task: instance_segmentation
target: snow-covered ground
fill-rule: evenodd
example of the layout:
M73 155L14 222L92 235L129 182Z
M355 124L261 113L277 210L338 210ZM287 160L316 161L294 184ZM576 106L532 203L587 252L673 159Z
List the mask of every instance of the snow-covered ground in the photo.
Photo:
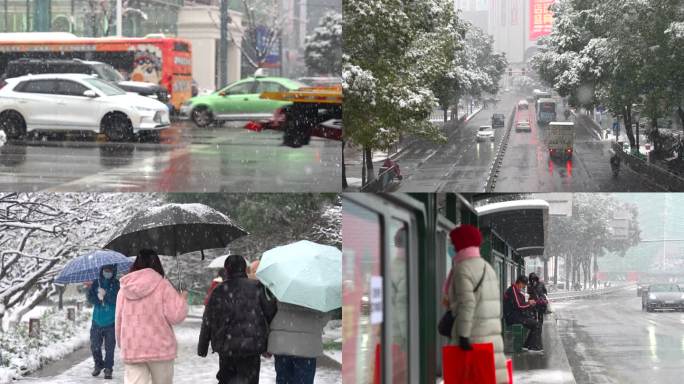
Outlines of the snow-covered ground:
M218 355L210 354L205 359L196 355L201 319L192 318L187 320L175 329L179 346L178 357L175 364L174 384L192 384L216 382L215 376L218 370ZM23 383L65 384L82 384L95 383L99 384L103 382L102 376L94 378L90 375L93 366L92 357L81 361L74 362L73 367L56 376L50 377L28 377L19 381ZM318 367L315 378L315 382L324 384L331 383L342 383L340 370L327 367ZM262 358L260 383L275 383L274 359ZM112 384L123 383L123 366L118 348L115 357L114 378L111 382Z

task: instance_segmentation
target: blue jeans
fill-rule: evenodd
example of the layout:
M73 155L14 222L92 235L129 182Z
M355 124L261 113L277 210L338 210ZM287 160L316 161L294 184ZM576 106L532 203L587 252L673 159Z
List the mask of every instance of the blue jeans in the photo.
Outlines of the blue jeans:
M281 355L275 355L276 384L313 384L316 370L316 359Z
M91 350L95 364L95 367L99 368L112 369L113 367L114 353L116 344L115 335L115 329L114 325L104 327L100 327L94 324L91 325L90 338ZM102 351L101 349L104 341L105 353L105 358L103 362Z

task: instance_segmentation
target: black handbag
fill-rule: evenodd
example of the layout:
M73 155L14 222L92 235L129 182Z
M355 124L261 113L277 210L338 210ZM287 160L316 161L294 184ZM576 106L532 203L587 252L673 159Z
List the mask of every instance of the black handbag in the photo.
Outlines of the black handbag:
M455 317L451 310L447 310L441 318L438 324L438 331L440 335L450 338L451 337L451 333L455 319ZM486 273L486 263L483 269L483 273L481 278L474 289L473 293L477 292L483 281Z

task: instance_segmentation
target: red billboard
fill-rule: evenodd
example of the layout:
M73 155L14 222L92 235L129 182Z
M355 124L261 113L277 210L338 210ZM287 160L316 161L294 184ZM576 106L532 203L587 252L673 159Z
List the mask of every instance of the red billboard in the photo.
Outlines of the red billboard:
M530 19L529 39L532 41L536 41L539 37L549 35L552 29L553 19L553 14L551 10L549 10L550 5L555 1L552 0L530 0L530 14L529 21Z

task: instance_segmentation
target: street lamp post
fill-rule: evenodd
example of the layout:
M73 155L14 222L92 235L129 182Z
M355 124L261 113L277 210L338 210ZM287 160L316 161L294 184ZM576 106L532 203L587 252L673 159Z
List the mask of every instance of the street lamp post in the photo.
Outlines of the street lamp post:
M220 0L220 27L219 68L219 88L221 88L228 83L227 78L228 65L227 61L228 49L228 25L230 22L230 18L228 12L228 0Z

